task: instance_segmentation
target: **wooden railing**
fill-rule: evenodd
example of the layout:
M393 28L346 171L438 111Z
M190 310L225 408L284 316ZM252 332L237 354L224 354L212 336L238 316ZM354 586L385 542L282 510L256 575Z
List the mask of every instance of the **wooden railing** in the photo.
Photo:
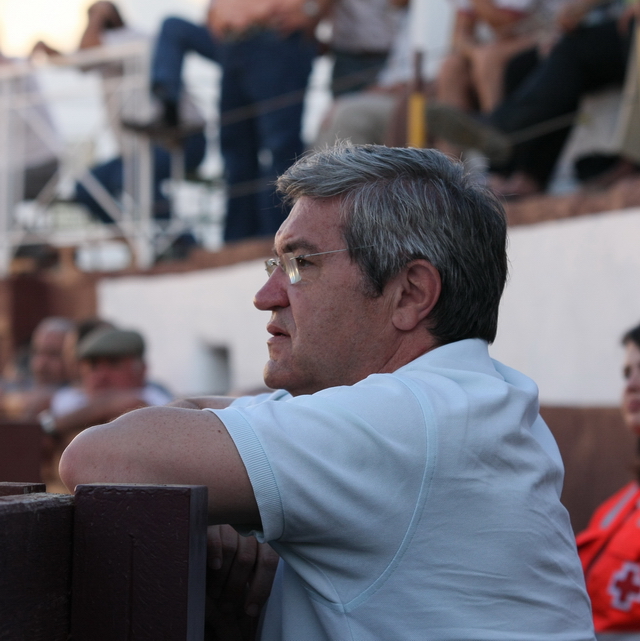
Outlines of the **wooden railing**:
M43 493L37 484L0 483L0 641L131 641L200 641L204 638L206 551L206 517L207 489L202 486L86 485L78 487L75 496Z

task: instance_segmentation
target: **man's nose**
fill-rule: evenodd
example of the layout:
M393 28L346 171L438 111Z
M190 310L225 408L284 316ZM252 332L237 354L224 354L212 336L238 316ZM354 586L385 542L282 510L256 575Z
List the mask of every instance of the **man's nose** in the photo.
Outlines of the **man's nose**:
M267 311L276 308L288 307L289 303L288 295L287 291L290 284L289 278L281 268L277 268L268 278L264 285L255 295L253 301L255 307L262 311Z

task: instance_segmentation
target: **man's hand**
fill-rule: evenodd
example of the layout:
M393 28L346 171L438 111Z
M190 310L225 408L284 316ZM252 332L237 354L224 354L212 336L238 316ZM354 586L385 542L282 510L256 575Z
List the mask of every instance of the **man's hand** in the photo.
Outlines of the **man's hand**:
M208 640L219 639L245 641L254 640L258 617L269 595L278 562L278 555L267 545L258 543L254 537L242 537L229 525L217 525L208 527L207 536L207 603L206 612Z

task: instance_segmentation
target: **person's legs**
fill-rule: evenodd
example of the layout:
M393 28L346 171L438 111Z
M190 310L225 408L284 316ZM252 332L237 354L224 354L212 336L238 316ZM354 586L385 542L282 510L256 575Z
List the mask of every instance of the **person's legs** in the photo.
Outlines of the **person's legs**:
M608 84L623 83L628 47L626 40L620 34L614 21L603 24L579 29L564 36L521 86L491 113L490 122L504 132L511 133L575 111L584 93L598 89Z
M182 87L182 70L184 58L187 53L192 51L214 62L219 62L220 54L218 44L207 27L203 25L198 25L176 17L171 17L164 20L155 46L152 61L151 76L152 90L161 100L168 100L178 103Z
M162 192L162 183L171 176L171 153L160 146L153 146L153 213L155 220L168 220L171 215L169 199ZM123 159L119 157L92 168L90 173L114 200L120 198L124 186L123 181ZM206 150L206 140L204 134L200 133L185 138L184 144L184 164L187 171L195 169L203 160ZM81 182L77 182L75 191L74 200L86 206L94 217L103 223L110 224L114 222L112 217Z
M90 173L115 200L121 194L123 187L123 164L121 158L115 158L112 160L92 168ZM76 185L74 199L77 202L87 207L91 214L100 221L106 224L112 224L114 221L110 214L104 209L90 192L84 184L78 182Z
M388 54L384 52L378 53L356 53L340 51L334 51L334 62L332 70L332 78L331 89L334 97L353 92L361 91L375 82L386 61Z
M226 217L223 238L225 243L259 235L257 185L259 178L258 160L259 144L256 128L255 113L245 89L247 68L250 64L249 45L247 41L224 43L221 48L223 71L220 96L220 148L224 166L224 174L227 185Z
M266 153L267 159L260 164L261 179L265 186L259 195L259 205L260 235L274 235L287 214L281 200L272 186L277 176L283 173L304 151L301 134L304 95L316 50L314 44L301 33L295 33L285 38L272 34L263 34L255 51L255 55L248 79L253 101L257 106L257 122L260 150ZM275 104L281 99L281 104Z
M571 122L559 122L564 118L569 118L577 110L580 100L585 93L604 87L608 84L621 83L624 77L628 50L628 40L621 35L615 22L610 22L578 29L564 36L549 54L526 79L490 116L489 121L501 131L511 134L514 145L509 165L510 169L521 172L535 179L542 189L546 186L571 128Z
M334 101L330 111L323 123L314 144L317 149L334 145L337 140L349 140L355 144L385 144L385 135L398 100L397 96L390 93L374 92L363 92L358 94L344 96Z
M436 79L436 100L441 103L453 106L464 111L471 111L476 109L477 105L472 86L469 61L462 53L457 52L444 57Z
M261 32L250 38L223 46L223 76L221 92L221 120L220 141L228 189L228 201L224 240L231 241L248 237L274 234L286 215L272 185L276 177L286 169L303 150L300 134L304 94L316 46L299 32L284 38L273 32Z
M529 36L518 36L513 38L506 39L472 47L469 54L471 66L471 76L473 85L479 104L479 110L483 113L490 113L504 98L504 81L506 67L511 59L518 54L531 48L535 40Z

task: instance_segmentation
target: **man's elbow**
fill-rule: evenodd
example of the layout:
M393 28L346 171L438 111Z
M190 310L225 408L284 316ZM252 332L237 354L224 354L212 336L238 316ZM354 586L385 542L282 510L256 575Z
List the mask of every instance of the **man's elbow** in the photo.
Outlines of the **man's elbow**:
M91 446L91 438L90 431L88 430L78 435L69 445L64 451L61 457L59 465L59 474L62 481L69 490L73 492L75 487L79 484L83 483L98 482L97 472L93 458L96 448Z

